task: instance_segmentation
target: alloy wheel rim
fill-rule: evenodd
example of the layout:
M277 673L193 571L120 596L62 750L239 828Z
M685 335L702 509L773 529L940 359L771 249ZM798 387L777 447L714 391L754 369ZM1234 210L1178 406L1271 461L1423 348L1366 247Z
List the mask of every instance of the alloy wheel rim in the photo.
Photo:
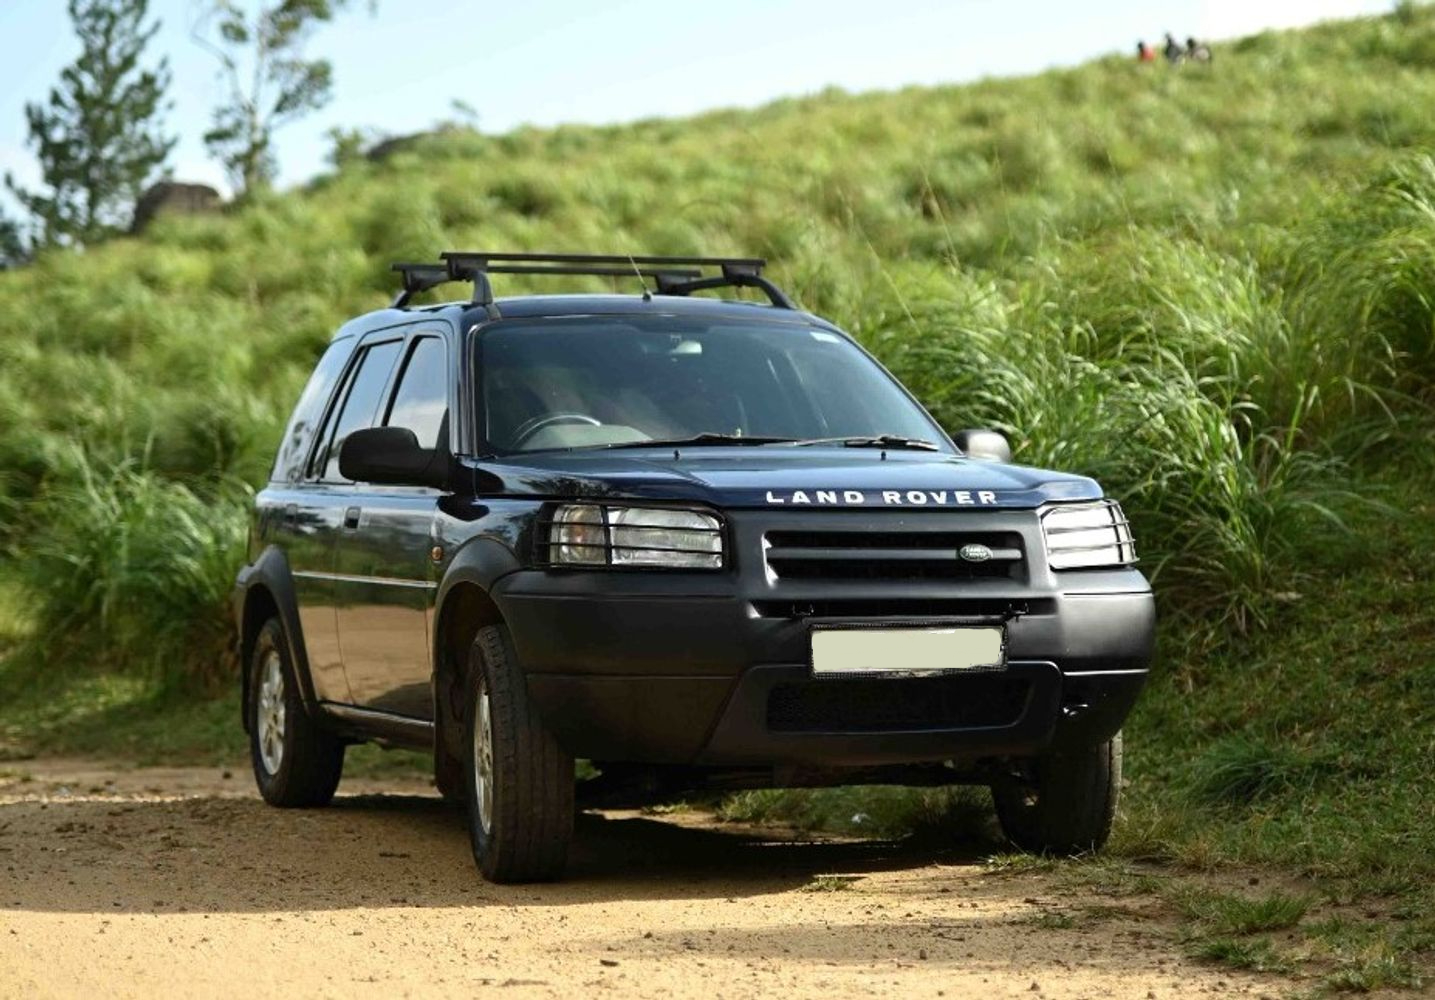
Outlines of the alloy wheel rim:
M271 776L277 774L282 763L284 750L285 714L284 679L281 659L277 650L270 650L263 661L257 713L257 739L260 758L265 771Z
M485 834L491 833L493 805L494 781L492 719L489 695L485 685L481 685L475 707L475 724L473 730L473 753L476 796L475 797L479 823Z

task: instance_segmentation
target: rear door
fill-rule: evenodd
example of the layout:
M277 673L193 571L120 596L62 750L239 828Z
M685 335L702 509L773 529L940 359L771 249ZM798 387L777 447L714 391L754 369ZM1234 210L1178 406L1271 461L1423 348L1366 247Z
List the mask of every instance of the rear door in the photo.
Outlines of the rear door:
M281 444L264 500L270 506L276 541L284 550L294 584L301 632L316 694L320 700L346 702L350 700L339 651L331 579L338 515L308 471L312 450L347 391L355 369L347 366L356 348L351 337L334 341L320 360L293 413Z
M407 717L432 720L432 705L429 627L436 582L431 555L440 491L432 488L353 484L337 546L336 573L338 631L347 679L356 705ZM419 327L410 332L403 345L399 374L374 417L374 426L402 426L413 430L422 448L444 447L452 452L448 417L455 370L444 335L439 329Z

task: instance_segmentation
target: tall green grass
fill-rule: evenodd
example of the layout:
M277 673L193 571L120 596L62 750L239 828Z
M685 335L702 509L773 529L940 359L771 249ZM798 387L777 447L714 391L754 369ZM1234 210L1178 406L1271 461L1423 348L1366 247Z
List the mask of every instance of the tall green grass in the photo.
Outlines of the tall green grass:
M1363 493L1354 474L1429 434L1435 253L1434 79L1422 59L1435 49L1435 11L1421 10L1252 38L1223 47L1211 72L1174 73L1116 58L1024 79L856 96L837 92L682 120L481 135L453 129L409 145L381 163L355 162L299 192L260 199L221 217L160 219L145 235L80 255L53 251L0 282L0 536L39 610L45 656L73 664L75 633L102 635L90 658L109 668L200 661L154 650L203 649L220 634L221 582L237 559L244 502L231 483L261 484L285 414L332 327L354 313L383 305L392 285L387 263L456 246L762 254L803 303L851 329L951 427L997 426L1012 436L1018 461L1092 474L1128 506L1165 615L1208 644L1263 627L1304 583L1296 545L1313 532L1337 531ZM511 281L502 290L556 290L558 286ZM569 285L603 291L614 285L594 279Z
M33 662L95 661L106 667L147 677L161 690L206 691L232 674L234 639L226 604L243 551L244 511L250 492L226 483L201 492L130 463L96 468L81 453L74 458L76 480L48 487L32 504L34 529L14 567L14 578L35 601L25 649Z

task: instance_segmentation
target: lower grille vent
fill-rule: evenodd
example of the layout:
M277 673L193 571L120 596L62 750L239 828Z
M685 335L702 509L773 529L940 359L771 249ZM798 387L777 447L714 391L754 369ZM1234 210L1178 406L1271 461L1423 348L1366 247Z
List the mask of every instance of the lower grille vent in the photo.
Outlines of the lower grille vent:
M880 679L848 679L783 683L774 687L768 697L767 724L770 731L793 733L845 733L921 731L1009 726L1019 720L1030 694L1030 682L987 674L957 677Z
M968 598L942 599L840 598L817 600L759 600L751 603L759 617L797 619L820 618L1004 618L1055 614L1055 600L1043 598L1025 600Z

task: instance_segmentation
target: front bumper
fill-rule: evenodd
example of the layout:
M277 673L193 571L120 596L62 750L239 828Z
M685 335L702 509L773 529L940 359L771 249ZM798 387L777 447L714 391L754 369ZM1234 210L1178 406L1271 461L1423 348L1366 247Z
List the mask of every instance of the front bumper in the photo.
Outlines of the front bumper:
M810 626L833 620L914 621L910 613L830 617L789 613L793 595L758 594L724 576L522 571L499 580L492 593L507 621L533 697L550 728L574 755L607 761L725 766L803 766L854 767L1019 755L1100 742L1118 731L1144 684L1154 639L1154 605L1142 575L1125 569L1077 574L1086 589L947 587L941 613L921 616L927 624L1004 621L1009 661L1005 671L922 679L812 679L808 666ZM932 585L882 586L884 601L931 600Z

